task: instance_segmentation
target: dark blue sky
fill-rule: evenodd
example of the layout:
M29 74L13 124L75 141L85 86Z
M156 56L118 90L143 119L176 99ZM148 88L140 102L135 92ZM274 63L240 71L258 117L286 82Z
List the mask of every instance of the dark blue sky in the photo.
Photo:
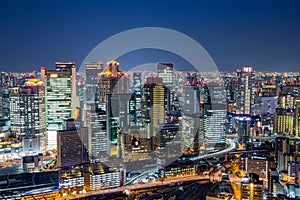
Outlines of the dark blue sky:
M252 65L259 71L266 70L271 71L275 70L284 71L300 71L300 1L278 1L274 0L240 1L213 1L187 0L181 1L169 0L107 1L78 1L74 0L64 1L47 0L43 1L27 1L1 0L0 5L0 71L24 71L39 70L42 65L52 68L55 61L75 61L79 67L85 57L95 46L108 37L125 30L134 28L152 26L170 28L188 35L200 43L208 52L221 70L232 70L245 65ZM154 59L160 60L169 59L168 54L145 51L132 53L122 60L121 65L135 65L150 62Z

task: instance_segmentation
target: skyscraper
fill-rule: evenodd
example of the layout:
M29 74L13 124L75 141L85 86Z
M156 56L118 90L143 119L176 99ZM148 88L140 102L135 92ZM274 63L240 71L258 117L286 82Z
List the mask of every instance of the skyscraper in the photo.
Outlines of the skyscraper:
M94 102L95 100L95 95L98 91L98 75L103 69L103 63L99 62L90 62L85 64L85 82L86 92L85 96L86 98L86 102Z
M249 66L245 66L242 70L237 70L237 78L238 78L236 83L237 85L236 95L237 107L240 108L240 114L248 114L252 115L252 111L254 104L254 100L253 83L253 79L255 75L255 70L253 70L253 68Z
M45 84L46 102L46 107L47 125L51 124L55 124L58 130L62 130L63 123L65 119L73 118L76 106L76 70L75 63L71 62L56 62L56 70L48 70L44 67L41 68L41 76L42 80Z
M88 133L88 147L89 151L92 161L101 161L102 158L104 158L108 151L108 145L109 141L107 135L107 120L106 111L99 109L98 108L96 112L96 105L92 103L88 103L87 106L87 116L86 121L87 119Z
M23 85L19 87L15 87L11 88L10 104L10 108L11 128L13 135L16 135L22 138L24 144L23 149L25 154L32 153L39 153L40 150L46 150L46 126L45 103L45 93L44 84L42 81L35 79L28 79Z
M226 140L225 139L225 121L227 112L225 102L224 89L222 84L212 79L207 79L208 82L203 84L201 93L200 97L201 104L200 121L201 119L200 128L200 138L204 138L204 144L207 149L213 149L217 143L224 145Z
M173 67L173 63L158 63L157 69L157 73L158 77L161 77L163 81L164 84L165 82L165 86L171 91L173 90L173 75L174 71Z
M286 133L287 134L293 134L294 122L294 114L295 114L293 109L291 109L277 108L274 117L274 132L280 134Z
M167 114L170 109L169 104L170 106L170 90L162 84L162 78L158 77L148 77L145 84L142 88L142 110L143 126L147 133L147 138L152 140L152 149L155 149L159 144L158 136L153 134L155 130L159 124L163 124L166 122Z
M81 129L76 130L75 124L73 119L70 119L65 121L64 130L59 130L57 136L57 164L59 168L64 167L68 167L76 165L87 162L88 160L88 156L87 149L83 142L81 134L84 134L84 132L81 132Z
M295 136L298 137L300 136L300 100L296 100L295 103Z
M127 76L125 72L121 71L120 70L120 65L117 61L111 60L113 61L108 62L105 70L99 73L98 78L99 78L98 83L98 87L99 103L100 107L104 105L105 108L106 97L106 94L111 93L116 93L114 94L123 93L128 93L128 89L129 81Z
M10 117L10 89L5 87L0 88L0 119L9 119Z
M114 110L124 106L121 105L126 104L127 101L124 102L121 98L120 101L111 101L111 97L116 97L119 95L128 93L129 82L129 78L126 73L120 70L120 64L116 61L112 60L112 61L107 62L106 69L98 74L98 98L99 102L98 109L106 112L106 120L107 122L106 127L108 142L108 154L114 156L118 155L116 150L119 144L119 135L122 124L121 126L120 122L123 115L119 113L111 112Z

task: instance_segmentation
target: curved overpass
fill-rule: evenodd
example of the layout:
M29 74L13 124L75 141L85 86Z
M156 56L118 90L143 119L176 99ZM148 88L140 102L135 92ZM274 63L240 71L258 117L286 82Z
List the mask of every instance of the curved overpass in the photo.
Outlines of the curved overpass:
M217 157L235 150L237 147L237 143L236 139L227 139L228 143L229 143L229 147L220 151L209 154L201 155L192 158L188 158L192 161L195 161L203 159L205 159L213 157ZM154 168L152 169L142 173L139 175L135 177L126 183L124 184L126 185L130 185L137 180L143 177L147 176L152 173L156 173L154 172L158 169L156 168Z

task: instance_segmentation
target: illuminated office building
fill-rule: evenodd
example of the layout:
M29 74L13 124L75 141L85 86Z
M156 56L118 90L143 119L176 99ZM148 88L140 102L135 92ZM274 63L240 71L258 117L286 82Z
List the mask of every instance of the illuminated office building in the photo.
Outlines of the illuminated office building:
M277 85L263 84L261 88L261 92L260 93L262 97L275 97L279 95L278 85L277 87Z
M141 72L133 72L132 77L132 86L133 92L137 94L137 95L141 95L141 90L142 84L141 86L142 82L141 77L142 76Z
M274 117L274 132L280 134L284 134L282 133L289 134L293 134L294 124L294 115L295 113L293 109L291 109L277 108Z
M247 66L241 70L237 70L237 78L238 78L236 83L237 85L236 95L237 107L241 109L239 114L252 114L252 110L254 105L254 101L253 82L256 71L251 67Z
M25 154L38 153L42 150L46 150L46 126L45 103L45 94L44 85L42 81L35 79L29 79L20 87L15 87L11 88L10 103L10 112L11 126L12 134L18 137L22 138L23 144L23 150Z
M103 71L103 63L99 62L89 62L85 64L85 82L86 92L85 96L86 98L86 102L93 102L94 104L95 99L95 95L98 91L98 74Z
M0 86L0 119L9 119L10 117L10 89L8 88L3 87L2 89Z
M206 118L204 122L205 124L205 144L206 148L211 149L215 148L216 143L225 144L226 140L225 135L225 128L226 110L209 110L208 109Z
M252 174L249 174L250 178L249 180L242 181L241 184L241 199L244 200L248 199L251 200L259 200L263 199L263 181L260 181L258 175L253 173L254 174L250 173Z
M141 75L142 75L141 72L134 72L132 76L133 81L132 86L133 94L130 100L129 106L130 104L129 110L130 116L130 125L131 127L135 126L140 127L142 124L142 115L141 106L142 89L141 89L142 87L141 82L142 84Z
M108 145L107 128L107 118L105 110L99 109L96 111L96 105L93 103L88 103L87 106L87 118L86 116L88 131L88 148L92 162L96 161L100 161L104 158L108 151Z
M120 155L116 149L119 144L119 137L118 137L121 127L127 126L129 124L128 114L128 108L125 110L121 109L129 106L128 100L121 98L117 98L123 96L123 94L128 94L129 78L126 73L120 70L120 64L116 61L112 60L106 64L106 69L98 74L98 92L99 108L106 112L107 122L106 127L108 142L108 154L112 156ZM121 113L117 112L120 111Z
M280 137L276 137L275 144L275 149L276 159L277 169L280 170L287 170L288 168L288 163L291 162L299 162L300 160L300 139L298 138Z
M45 84L46 102L46 117L47 125L54 124L58 130L62 130L64 120L75 117L74 116L76 105L76 68L75 63L71 62L56 62L56 70L49 70L44 67L41 68L41 76L42 80Z
M99 104L101 106L105 105L106 99L106 94L113 93L117 94L124 93L128 93L128 89L129 83L128 77L125 72L121 71L120 70L120 65L117 61L111 60L113 61L108 62L106 66L106 69L98 74L98 78L99 78L98 82L98 86Z
M298 136L299 138L300 134L300 100L296 100L295 103L295 136Z
M215 81L211 81L203 85L201 89L200 100L201 105L200 116L201 123L200 124L200 138L198 139L204 138L205 147L208 149L214 149L217 143L221 145L225 143L225 121L227 112L225 104L225 96L223 96L225 93L222 85Z
M119 145L120 143L120 131L125 131L129 129L129 103L131 98L131 94L127 94L123 93L125 94L107 94L106 96L107 98L106 103L107 109L106 107L107 121L107 132L109 140L109 146L108 146L110 154L111 155L120 157L121 155L121 150Z
M68 119L70 120L66 120L64 126L64 130L59 130L57 136L57 166L60 168L66 167L71 168L69 167L74 166L83 163L88 162L88 154L86 146L84 144L84 137L83 137L86 132L84 129L77 128L75 127L75 123L73 119Z
M244 156L241 158L241 164L243 169L245 169L247 174L254 173L259 175L259 179L263 181L264 188L265 187L267 187L268 183L269 175L269 171L271 168L275 168L275 162L274 157L268 155L268 153L262 152L255 152L257 153L252 153L246 154L245 158L243 158Z
M184 86L183 93L183 97L184 101L183 106L183 110L186 116L187 115L196 115L200 113L200 88L199 86L195 86L187 85L188 86Z
M173 67L173 63L158 63L157 69L157 73L158 77L161 77L163 82L167 88L171 91L173 90L173 75L174 71Z
M147 133L147 138L152 140L152 148L154 149L159 146L158 139L158 135L155 135L154 133L157 126L166 122L167 113L168 113L170 109L169 104L170 106L170 90L162 84L162 78L158 77L147 77L146 83L142 86L142 110L143 126Z

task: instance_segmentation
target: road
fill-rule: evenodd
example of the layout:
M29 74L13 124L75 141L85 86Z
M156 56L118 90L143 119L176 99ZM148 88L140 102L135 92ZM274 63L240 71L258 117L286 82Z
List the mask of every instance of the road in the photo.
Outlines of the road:
M229 143L229 147L220 151L209 154L204 155L200 155L192 158L189 158L190 160L195 161L203 159L205 159L213 157L217 157L230 152L236 149L237 148L237 144L236 139L227 139L228 143ZM137 180L147 176L152 173L156 173L154 172L158 169L156 168L151 169L153 170L149 170L135 177L124 185L130 185Z
M192 158L190 158L190 160L195 161L199 160L204 159L215 157L217 157L230 152L236 149L237 148L237 144L236 140L231 139L227 139L229 144L230 144L229 147L220 151L204 155L200 155Z
M208 175L196 175L192 176L187 176L174 178L163 181L149 182L149 183L134 185L126 186L115 188L102 190L96 191L88 192L84 194L78 194L73 196L69 196L58 198L57 199L63 200L72 199L85 198L91 196L99 196L112 193L121 193L126 190L137 190L150 188L159 187L170 185L179 185L184 183L182 182L188 182L204 180L208 180L210 179Z

